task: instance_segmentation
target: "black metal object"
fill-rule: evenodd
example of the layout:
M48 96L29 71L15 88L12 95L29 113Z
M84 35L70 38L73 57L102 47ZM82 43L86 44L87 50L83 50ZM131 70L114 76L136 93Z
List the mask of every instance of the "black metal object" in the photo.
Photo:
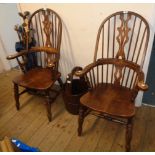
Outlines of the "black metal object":
M80 97L88 91L88 86L84 78L85 77L78 78L74 78L74 73L79 70L83 70L82 69L81 67L74 67L71 73L69 74L68 74L65 85L64 86L63 97L67 111L71 113L72 114L77 115L79 112L80 101Z

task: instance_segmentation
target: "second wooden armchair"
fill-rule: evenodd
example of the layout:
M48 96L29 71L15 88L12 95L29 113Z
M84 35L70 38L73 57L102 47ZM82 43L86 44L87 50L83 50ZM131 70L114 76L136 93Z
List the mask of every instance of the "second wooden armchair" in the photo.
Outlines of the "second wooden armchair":
M126 126L126 151L130 151L130 144L132 136L133 118L135 115L135 99L137 95L139 90L147 90L148 86L144 82L144 74L142 68L146 54L149 38L150 29L148 24L144 18L138 14L133 12L125 12L117 12L111 15L104 20L101 25L98 32L95 50L94 62L85 67L82 71L75 72L77 76L84 76L89 86L90 90L86 94L82 96L80 100L81 104L79 115L79 120L78 135L81 136L82 132L82 127L85 117L90 113L109 120L115 122L120 123Z

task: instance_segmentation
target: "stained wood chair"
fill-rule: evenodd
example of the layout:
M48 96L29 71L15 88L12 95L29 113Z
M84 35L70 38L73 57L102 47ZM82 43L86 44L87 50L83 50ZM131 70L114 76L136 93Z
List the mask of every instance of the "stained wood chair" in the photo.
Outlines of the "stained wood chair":
M20 95L26 92L32 92L35 94L43 95L46 99L47 110L49 122L52 118L51 113L51 105L54 101L59 93L55 90L51 88L57 80L62 88L63 84L61 78L61 74L58 70L58 66L60 57L60 50L62 31L62 24L60 16L57 13L50 9L39 9L32 14L28 20L23 14L24 23L25 39L26 49L14 55L7 56L7 60L16 59L23 73L19 75L13 79L14 87L14 93L16 104L17 111L20 107L19 99ZM30 39L35 38L36 43L36 47L30 47ZM27 70L26 64L27 66L28 60L31 60L31 69L30 66ZM25 91L19 92L19 86L24 87ZM31 55L30 59L27 57Z
M82 96L80 100L81 106L79 114L79 118L78 135L81 136L82 132L82 127L85 117L89 114L93 114L100 117L107 119L114 122L120 123L126 126L126 151L130 151L130 144L132 136L133 118L135 115L135 99L137 95L139 90L145 91L149 88L144 82L144 74L142 70L143 65L146 54L149 39L149 35L150 31L149 26L146 20L140 15L136 13L132 12L122 12L117 12L111 15L104 20L101 25L98 32L95 50L94 62L85 67L82 71L75 72L77 76L84 76L84 77L89 85L89 90L86 94Z

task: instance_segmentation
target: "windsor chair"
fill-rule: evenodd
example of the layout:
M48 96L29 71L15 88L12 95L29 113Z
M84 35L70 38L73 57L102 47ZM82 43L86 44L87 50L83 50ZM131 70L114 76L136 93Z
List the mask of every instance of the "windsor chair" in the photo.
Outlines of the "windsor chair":
M48 118L50 122L52 118L51 109L51 105L59 94L59 92L51 88L57 80L62 88L63 84L61 78L61 74L58 70L58 66L60 57L60 50L62 30L62 24L60 16L57 13L50 9L39 9L32 14L28 20L25 15L23 24L25 32L25 43L26 49L18 53L11 55L6 58L9 60L16 59L23 73L19 75L13 79L14 87L14 93L16 104L17 111L20 107L19 99L20 95L31 90L36 91L36 94L42 95L46 98L47 112ZM31 61L31 67L27 71L26 65L28 62L27 55L32 54ZM34 38L36 43L34 47L29 47L29 43L32 38ZM19 86L25 88L23 92L19 92Z
M131 145L133 121L133 117L135 116L135 107L134 102L139 90L145 91L149 88L144 82L144 74L142 70L149 40L149 36L150 32L149 26L146 20L140 15L136 13L128 11L126 12L120 11L122 12L117 12L109 16L104 20L99 28L95 49L94 61L83 69L82 71L77 71L75 75L85 78L89 86L89 91L80 98L81 105L79 113L78 128L78 135L81 136L82 132L82 127L85 117L89 114L93 114L102 118L104 118L114 122L120 123L126 126L126 151L130 151Z

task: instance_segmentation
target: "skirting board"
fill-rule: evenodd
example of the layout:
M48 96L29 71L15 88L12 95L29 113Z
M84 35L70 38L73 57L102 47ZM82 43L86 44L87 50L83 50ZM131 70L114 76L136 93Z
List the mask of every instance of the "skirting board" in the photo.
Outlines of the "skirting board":
M145 104L147 103L142 103L142 105L149 106L150 107L154 107L155 109L155 105Z

